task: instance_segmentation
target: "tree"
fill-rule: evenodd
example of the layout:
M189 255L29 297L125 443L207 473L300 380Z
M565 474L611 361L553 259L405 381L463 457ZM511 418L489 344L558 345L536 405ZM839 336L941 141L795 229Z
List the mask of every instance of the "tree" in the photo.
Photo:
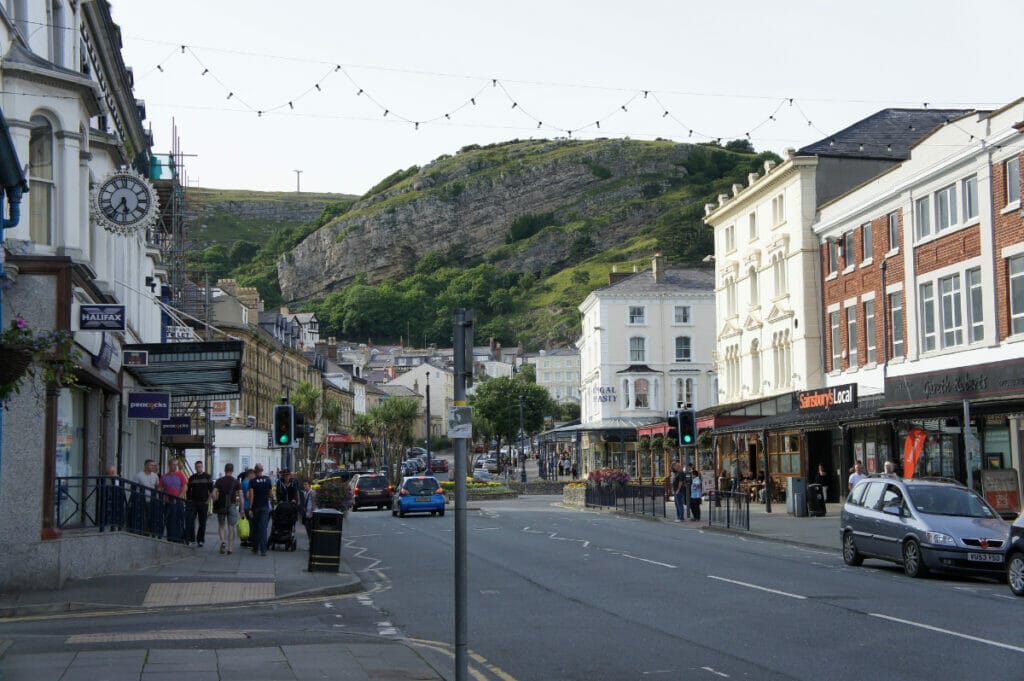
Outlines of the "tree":
M479 418L486 419L494 430L494 434L510 443L516 441L520 425L519 403L522 397L522 423L525 434L536 432L542 428L545 416L554 413L557 408L546 389L539 385L515 378L501 377L490 379L481 384L474 394L472 403L474 410L474 427L477 423Z
M301 381L291 393L289 398L290 402L295 408L296 412L303 414L306 424L315 426L319 423L320 413L319 408L322 395L321 391L317 389L309 381ZM296 457L296 472L301 477L310 478L312 473L315 469L310 452L313 438L309 437L306 433L301 433L304 455Z
M419 414L419 402L411 397L389 397L373 407L364 415L358 415L353 424L353 433L368 439L374 458L374 468L386 467L390 481L400 479L400 467L404 457L405 449L412 444L414 424Z
M536 366L533 364L522 364L519 368L517 376L522 381L535 384L536 382Z

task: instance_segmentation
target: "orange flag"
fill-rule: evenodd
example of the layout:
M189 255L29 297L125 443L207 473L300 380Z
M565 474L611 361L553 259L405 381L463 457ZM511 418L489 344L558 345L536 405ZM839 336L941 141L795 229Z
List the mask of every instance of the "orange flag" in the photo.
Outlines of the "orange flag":
M912 478L923 449L927 436L926 431L920 428L912 428L908 433L905 441L903 474L905 478Z

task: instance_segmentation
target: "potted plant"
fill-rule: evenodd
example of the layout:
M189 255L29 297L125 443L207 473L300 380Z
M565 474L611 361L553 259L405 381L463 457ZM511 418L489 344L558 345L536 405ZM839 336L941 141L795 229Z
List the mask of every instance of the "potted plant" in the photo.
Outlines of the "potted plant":
M33 331L23 317L16 315L7 329L0 333L0 402L5 402L13 394L19 393L25 378L34 377L39 371L45 385L68 386L77 384L76 372L79 358L72 333L68 331Z

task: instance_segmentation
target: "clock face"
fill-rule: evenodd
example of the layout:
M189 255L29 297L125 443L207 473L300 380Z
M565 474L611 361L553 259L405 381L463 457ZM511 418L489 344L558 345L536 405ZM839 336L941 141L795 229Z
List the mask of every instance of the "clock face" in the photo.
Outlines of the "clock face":
M103 216L114 225L123 226L130 226L138 223L148 217L153 206L153 197L149 188L145 183L130 175L117 174L106 181L99 189L97 197L97 205Z

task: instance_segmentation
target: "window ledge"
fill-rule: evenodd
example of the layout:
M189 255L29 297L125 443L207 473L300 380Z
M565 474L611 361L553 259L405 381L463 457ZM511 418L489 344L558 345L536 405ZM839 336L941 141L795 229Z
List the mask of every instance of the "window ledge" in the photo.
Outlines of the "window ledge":
M1010 213L1016 210L1020 209L1021 205L1020 199L1009 204L1002 209L1001 208L1000 214L1003 215Z
M873 263L873 258L868 258L864 260L857 266L860 268L864 268L872 265Z
M833 271L826 276L825 281L829 281L834 280L838 278L838 272L834 271Z
M844 275L852 273L856 268L856 264L851 264L853 265L849 265L842 270L842 274Z
M889 258L897 256L899 253L899 246L888 251L885 255L885 259L889 259Z
M971 218L963 223L964 228L971 227L979 225L981 221L980 216L976 216Z

